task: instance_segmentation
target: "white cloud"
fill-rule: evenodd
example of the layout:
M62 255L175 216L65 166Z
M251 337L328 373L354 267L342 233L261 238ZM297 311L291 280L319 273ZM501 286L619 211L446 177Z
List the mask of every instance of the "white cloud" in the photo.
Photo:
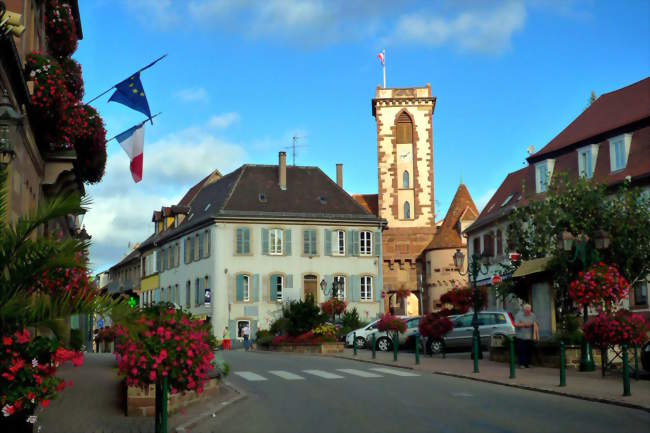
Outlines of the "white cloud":
M181 22L178 12L178 4L169 0L122 0L122 3L125 5L131 16L135 16L139 20L147 25L153 25L165 29L173 27Z
M450 18L435 14L424 13L403 15L398 21L394 33L389 39L399 42L413 42L427 45L438 46L445 44L452 44L462 50L487 54L500 54L509 48L513 34L523 28L526 20L527 12L523 3L514 1L507 1L495 8L487 9L483 8L460 11L454 17Z
M175 97L185 102L207 102L208 98L207 92L204 88L200 87L196 87L194 88L188 88L180 90L174 93Z
M92 200L92 205L84 220L87 230L92 236L91 259L96 270L107 268L119 261L126 249L129 242L141 242L152 233L151 213L164 205L175 204L190 187L213 170L218 169L223 173L227 173L242 164L246 158L246 152L242 146L224 141L200 128L194 127L168 135L155 142L145 144L144 157L143 180L137 184L133 183L129 170L129 162L126 154L117 148L110 155L107 162L105 177L101 183L88 187L87 192Z
M212 116L208 121L208 125L212 128L219 129L224 129L237 122L240 120L239 114L235 112L228 112L217 115Z

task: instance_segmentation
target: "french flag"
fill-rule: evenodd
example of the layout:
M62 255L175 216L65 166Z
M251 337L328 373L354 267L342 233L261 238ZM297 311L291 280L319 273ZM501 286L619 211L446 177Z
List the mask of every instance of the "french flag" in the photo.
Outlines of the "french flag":
M127 154L130 159L130 169L134 182L137 183L142 180L143 170L143 157L144 135L144 122L131 128L116 136L116 139Z

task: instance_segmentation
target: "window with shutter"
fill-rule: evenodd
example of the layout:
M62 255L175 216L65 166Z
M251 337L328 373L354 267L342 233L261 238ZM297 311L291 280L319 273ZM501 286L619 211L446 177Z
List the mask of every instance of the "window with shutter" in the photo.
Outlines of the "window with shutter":
M175 266L175 248L173 244L169 249L169 256L170 254L169 261L169 267L172 268Z
M250 254L250 232L248 228L238 228L236 231L236 254L242 255L243 254Z
M332 255L332 233L330 230L326 229L324 231L324 254L329 256Z
M291 231L290 229L286 229L283 233L284 236L283 241L283 245L284 255L290 256L292 253L292 244Z
M341 230L337 230L333 232L333 243L332 254L339 256L344 256L346 252L346 235L345 231Z
M262 254L264 255L268 255L269 253L269 233L268 229L262 228L261 231L261 235L262 243L261 241L262 249Z
M346 277L342 275L336 275L338 276L334 276L334 281L335 283L339 283L339 289L337 293L336 294L338 299L344 301L346 297Z
M210 256L210 234L209 230L206 230L204 233L204 257L206 257L206 258Z
M368 256L372 255L372 233L368 231L360 231L360 255Z
M250 277L247 275L242 275L242 301L245 302L249 302L250 300Z
M200 258L199 249L201 244L200 239L200 234L197 233L194 237L194 243L193 260L197 262Z
M195 283L195 293L194 300L195 306L196 306L200 305L199 300L200 302L200 294L199 296L200 288L200 279L198 278L196 278Z
M284 232L280 229L269 229L269 255L283 255L283 238Z
M198 259L200 259L204 258L204 251L205 253L204 244L204 233L199 233L197 234L198 246Z
M190 308L191 306L191 282L188 280L186 283L185 303L187 308Z
M316 230L305 230L303 233L303 254L309 256L314 256L318 254L317 245L317 234Z

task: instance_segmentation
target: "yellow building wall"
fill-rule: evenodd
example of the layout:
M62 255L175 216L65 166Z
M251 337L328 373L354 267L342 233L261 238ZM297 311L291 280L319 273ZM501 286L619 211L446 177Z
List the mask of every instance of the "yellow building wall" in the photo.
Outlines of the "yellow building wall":
M140 292L143 293L148 291L153 290L159 287L159 277L158 273L153 275L149 276L142 279L140 285Z

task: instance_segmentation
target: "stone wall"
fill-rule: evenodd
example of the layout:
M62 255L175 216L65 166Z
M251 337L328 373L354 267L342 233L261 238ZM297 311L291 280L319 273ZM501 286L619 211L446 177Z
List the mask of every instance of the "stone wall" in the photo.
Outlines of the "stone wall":
M148 388L128 387L126 394L126 416L154 416L155 412L155 386L151 384ZM171 395L168 398L168 414L172 414L185 407L201 401L205 401L215 396L219 391L220 382L219 378L215 378L208 380L205 384L204 391L200 395L193 391Z

